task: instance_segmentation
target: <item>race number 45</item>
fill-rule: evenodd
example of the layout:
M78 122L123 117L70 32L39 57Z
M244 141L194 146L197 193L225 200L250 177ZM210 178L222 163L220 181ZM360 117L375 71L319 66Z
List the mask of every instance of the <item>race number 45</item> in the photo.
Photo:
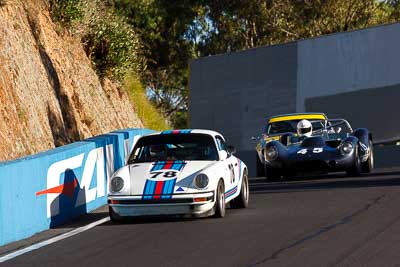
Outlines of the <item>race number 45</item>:
M312 153L316 153L315 154L323 152L323 148L321 147L317 148L312 149ZM304 155L308 153L308 149L305 148L300 150L296 153L298 154L300 154Z

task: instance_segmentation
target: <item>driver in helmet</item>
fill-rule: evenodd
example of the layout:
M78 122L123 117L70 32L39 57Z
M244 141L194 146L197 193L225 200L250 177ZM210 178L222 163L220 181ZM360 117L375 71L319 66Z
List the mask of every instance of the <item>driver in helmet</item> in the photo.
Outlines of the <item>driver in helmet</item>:
M304 138L311 137L312 133L312 125L310 121L306 120L302 120L298 122L297 127L297 133L300 138Z

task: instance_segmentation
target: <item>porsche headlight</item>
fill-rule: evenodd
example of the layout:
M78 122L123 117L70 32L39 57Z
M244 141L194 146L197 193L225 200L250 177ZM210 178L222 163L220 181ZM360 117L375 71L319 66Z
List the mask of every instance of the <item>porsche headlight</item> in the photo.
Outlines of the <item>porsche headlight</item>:
M352 152L354 148L354 145L350 142L347 142L343 143L340 149L341 149L342 154L348 154Z
M194 180L194 183L197 188L202 189L206 188L208 186L209 180L208 176L204 174L200 174L196 176Z
M110 184L110 190L113 192L119 192L123 189L124 185L124 181L121 177L115 176L117 177L113 177Z
M266 152L266 159L269 161L277 159L278 155L278 151L276 147L274 146L272 146L268 148Z

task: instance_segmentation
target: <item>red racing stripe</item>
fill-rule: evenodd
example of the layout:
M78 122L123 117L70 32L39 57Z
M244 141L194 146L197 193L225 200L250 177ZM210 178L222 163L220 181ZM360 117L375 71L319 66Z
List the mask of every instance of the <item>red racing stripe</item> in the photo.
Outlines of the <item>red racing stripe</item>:
M174 162L172 161L167 161L163 168L164 169L171 169L172 166Z
M162 191L164 185L164 181L158 181L157 183L156 181L156 186L155 191L153 197L153 199L159 199L161 197Z
M180 130L174 130L173 129L172 134L179 134L180 132Z

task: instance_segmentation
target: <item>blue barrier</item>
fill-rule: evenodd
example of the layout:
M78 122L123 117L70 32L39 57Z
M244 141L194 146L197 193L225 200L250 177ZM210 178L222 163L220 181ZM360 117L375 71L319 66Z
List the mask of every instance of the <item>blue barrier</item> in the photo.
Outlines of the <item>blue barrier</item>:
M153 132L147 129L127 129L98 136L31 156L8 162L0 163L0 246L15 241L29 237L36 233L64 223L73 218L79 216L106 204L107 198L107 180L113 172L124 165L134 143L140 136Z

